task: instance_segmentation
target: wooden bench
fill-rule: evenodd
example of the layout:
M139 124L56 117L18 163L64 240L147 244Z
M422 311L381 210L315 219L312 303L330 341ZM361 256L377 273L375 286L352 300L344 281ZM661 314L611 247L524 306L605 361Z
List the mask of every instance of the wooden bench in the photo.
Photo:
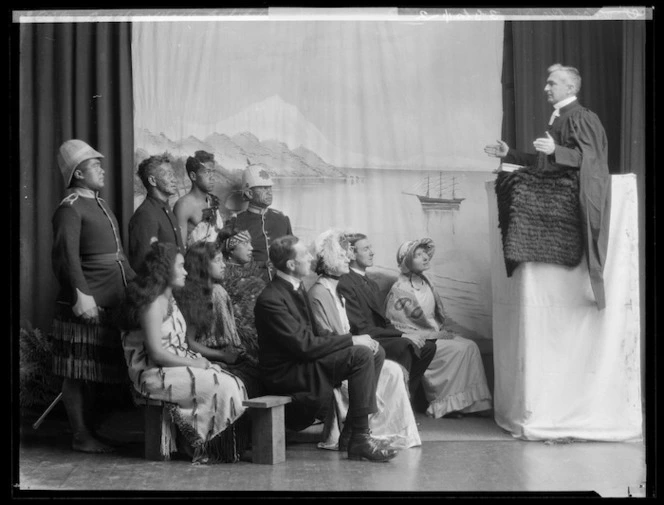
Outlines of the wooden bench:
M243 406L249 407L252 424L252 462L258 464L269 464L273 465L285 461L285 439L284 406L291 402L291 397L281 396L271 396L267 395L243 401Z
M291 398L283 396L262 396L243 401L243 405L249 409L252 422L252 463L267 464L275 464L285 461L285 442L284 405L291 402ZM133 396L135 404L143 408L144 414L144 459L154 461L163 461L169 458L161 453L162 421L164 402L146 398L137 393Z
M143 397L137 393L133 396L135 404L143 408L144 420L144 459L154 461L163 461L169 458L165 455L161 454L162 419L164 402Z

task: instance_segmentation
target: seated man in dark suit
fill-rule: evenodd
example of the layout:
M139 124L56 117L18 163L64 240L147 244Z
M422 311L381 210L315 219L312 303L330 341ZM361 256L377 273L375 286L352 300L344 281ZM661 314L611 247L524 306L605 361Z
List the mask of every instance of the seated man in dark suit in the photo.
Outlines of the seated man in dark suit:
M366 276L366 269L373 265L373 251L367 235L356 233L347 235L351 250L350 272L341 276L338 285L338 291L345 299L347 316L353 333L366 333L379 342L385 350L386 358L397 362L403 366L409 377L409 389L412 401L425 371L431 362L436 352L435 341L428 341L421 336L406 334L395 328L385 316L378 297L379 288L376 282Z
M276 275L260 294L254 308L259 348L259 361L268 393L290 395L294 401L286 406L286 423L288 427L297 430L311 425L315 418L323 419L335 388L347 379L350 405L348 415L351 432L347 450L349 459L382 462L392 459L397 453L394 449L388 448L370 435L368 415L377 411L376 396L377 381L385 358L383 349L367 335L332 335L321 336L314 334L312 327L314 319L301 281L310 273L312 256L296 236L288 235L274 240L270 245L269 258L276 270Z

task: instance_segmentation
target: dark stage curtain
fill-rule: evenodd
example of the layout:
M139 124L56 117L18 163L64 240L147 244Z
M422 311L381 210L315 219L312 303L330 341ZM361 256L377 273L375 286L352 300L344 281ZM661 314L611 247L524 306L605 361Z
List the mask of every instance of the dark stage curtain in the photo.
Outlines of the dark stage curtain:
M101 194L115 213L121 226L123 244L126 248L127 223L133 211L133 108L131 54L131 25L127 23L37 23L19 25L20 54L18 95L19 99L19 127L18 131L20 175L19 197L20 225L19 255L20 271L19 279L21 324L29 323L34 327L46 330L50 327L58 284L52 271L50 258L52 239L51 218L66 189L55 157L60 143L73 138L81 139L103 154L102 166L105 171L105 186Z
M621 172L629 172L636 173L642 182L645 177L645 145L646 75L646 26L645 21L634 21L632 22L623 22L622 40L623 54L622 60L621 83L623 91L621 103L621 130L623 134L621 138L620 161Z

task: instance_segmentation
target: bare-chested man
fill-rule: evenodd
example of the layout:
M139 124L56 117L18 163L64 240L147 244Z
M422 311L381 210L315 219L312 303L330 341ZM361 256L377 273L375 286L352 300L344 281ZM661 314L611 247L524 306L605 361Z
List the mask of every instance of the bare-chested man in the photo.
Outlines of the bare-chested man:
M179 224L183 237L183 243L188 246L192 243L200 240L215 241L219 231L223 226L223 219L219 211L220 202L218 197L212 193L216 182L216 176L214 155L205 151L200 150L195 152L194 156L187 159L185 167L192 184L191 190L176 202L173 210Z

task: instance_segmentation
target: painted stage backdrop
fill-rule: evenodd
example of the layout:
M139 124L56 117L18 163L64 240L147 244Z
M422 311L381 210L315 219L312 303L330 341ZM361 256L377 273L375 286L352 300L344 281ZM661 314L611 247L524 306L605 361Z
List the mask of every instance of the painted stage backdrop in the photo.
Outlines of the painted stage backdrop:
M264 164L275 180L273 207L289 215L295 234L307 243L330 227L367 234L375 248L375 267L370 270L388 280L397 278L396 251L403 241L427 236L435 241L436 251L429 274L443 300L448 318L468 336L491 338L491 300L488 204L483 182L494 179L497 162L485 156L483 146L500 138L502 114L501 82L503 25L501 21L354 20L264 21L230 20L133 23L133 42L136 166L148 155L170 153L179 178L179 191L172 203L189 190L190 182L184 171L185 159L199 149L214 153L218 177L215 192L224 201L240 183L242 171L248 162ZM135 208L145 198L142 183L135 177Z

